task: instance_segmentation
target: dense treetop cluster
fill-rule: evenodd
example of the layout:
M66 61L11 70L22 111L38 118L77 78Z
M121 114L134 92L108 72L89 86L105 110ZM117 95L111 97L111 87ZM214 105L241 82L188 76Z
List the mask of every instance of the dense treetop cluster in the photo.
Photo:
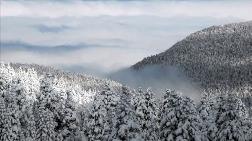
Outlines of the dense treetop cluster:
M199 104L195 104L189 97L184 97L179 93L172 90L168 90L164 92L164 96L161 101L157 101L153 93L150 89L146 90L139 89L135 91L120 85L112 85L116 83L98 84L105 81L88 81L85 79L79 81L77 77L68 75L74 79L68 79L56 73L50 72L38 74L36 70L32 67L18 68L14 68L10 65L0 64L0 140L9 141L62 141L79 140L102 141L139 141L143 140L150 141L171 141L175 140L182 141L220 141L248 141L252 140L252 122L248 115L248 110L239 97L227 94L217 95L209 93L205 93ZM100 86L99 88L91 89L84 85L96 86ZM92 82L97 84L87 84Z
M120 91L122 85L119 83L115 81L109 79L105 79L97 78L93 76L81 73L74 73L60 70L49 66L45 66L34 64L26 64L14 63L10 63L10 66L14 68L15 69L19 69L20 67L24 69L28 69L33 68L35 72L36 71L39 76L45 74L45 73L49 73L59 78L61 78L70 83L68 83L69 85L78 84L83 89L95 91L99 91L102 90L108 83L112 88L112 89L116 91Z

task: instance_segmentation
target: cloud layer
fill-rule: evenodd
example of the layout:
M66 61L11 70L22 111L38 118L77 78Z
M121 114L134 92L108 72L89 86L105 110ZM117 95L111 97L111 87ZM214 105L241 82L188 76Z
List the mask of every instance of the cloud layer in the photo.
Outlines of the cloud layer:
M204 16L221 18L226 17L238 17L244 19L252 19L252 15L250 14L252 5L252 2L248 0L246 1L227 1L223 0L223 1L162 1L154 2L156 1L125 1L121 2L113 1L109 1L105 2L101 1L85 1L67 1L63 2L55 1L24 1L20 2L14 1L3 1L2 4L1 16L12 16L35 17L47 17L51 18L68 17L98 16L105 16L103 15L112 16L153 16L168 17L181 16L200 17Z
M34 63L46 65L56 65L68 68L74 65L74 69L82 67L85 68L96 68L105 72L114 71L118 69L132 65L144 57L164 51L180 40L187 36L191 33L209 26L249 20L252 20L251 9L252 5L252 1L200 1L196 0L188 1L94 1L51 1L47 0L39 1L1 1L0 15L1 37L0 35L1 51L0 61L28 63Z

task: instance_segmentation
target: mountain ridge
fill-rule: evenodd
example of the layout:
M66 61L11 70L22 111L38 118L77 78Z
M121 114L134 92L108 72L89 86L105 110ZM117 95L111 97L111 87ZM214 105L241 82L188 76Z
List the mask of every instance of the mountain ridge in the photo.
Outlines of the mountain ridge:
M181 69L188 76L194 81L199 83L204 89L213 88L220 89L224 89L247 86L252 87L252 70L251 72L252 64L252 21L247 22L230 24L218 26L213 26L191 34L184 39L180 41L175 44L170 48L162 53L145 58L141 61L130 67L133 70L137 71L142 69L147 66L156 65L171 66L175 66Z

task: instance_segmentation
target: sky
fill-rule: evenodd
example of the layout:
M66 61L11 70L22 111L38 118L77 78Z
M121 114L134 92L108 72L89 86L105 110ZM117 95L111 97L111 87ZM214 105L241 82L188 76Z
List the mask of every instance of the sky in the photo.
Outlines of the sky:
M6 62L33 63L54 66L72 71L101 74L118 70L132 65L141 60L145 57L159 53L168 49L174 44L192 33L210 26L226 24L236 22L240 22L252 20L252 1L246 0L233 1L229 0L182 0L160 1L129 1L125 0L119 1L81 1L75 0L71 1L65 0L56 0L52 1L48 0L29 1L21 0L0 0L0 36L1 52L0 60Z

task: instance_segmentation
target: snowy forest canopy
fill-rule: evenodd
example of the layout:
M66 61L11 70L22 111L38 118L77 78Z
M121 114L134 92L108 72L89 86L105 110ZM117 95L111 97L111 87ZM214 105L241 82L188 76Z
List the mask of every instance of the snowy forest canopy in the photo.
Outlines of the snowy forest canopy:
M173 90L165 90L164 97L160 100L156 99L150 89L144 90L140 88L136 91L124 86L109 82L98 88L94 88L100 84L108 81L90 81L86 80L82 83L98 83L96 84L85 84L93 87L93 89L86 87L82 84L74 83L68 79L54 73L43 73L38 74L36 70L32 68L13 68L11 65L1 64L0 69L0 140L9 141L18 140L29 141L84 140L110 140L116 141L121 140L150 140L159 140L163 141L184 140L198 141L217 140L228 141L232 140L247 141L252 140L252 122L247 109L242 100L237 95L204 93L200 102L196 104L190 98L182 96L180 93Z

